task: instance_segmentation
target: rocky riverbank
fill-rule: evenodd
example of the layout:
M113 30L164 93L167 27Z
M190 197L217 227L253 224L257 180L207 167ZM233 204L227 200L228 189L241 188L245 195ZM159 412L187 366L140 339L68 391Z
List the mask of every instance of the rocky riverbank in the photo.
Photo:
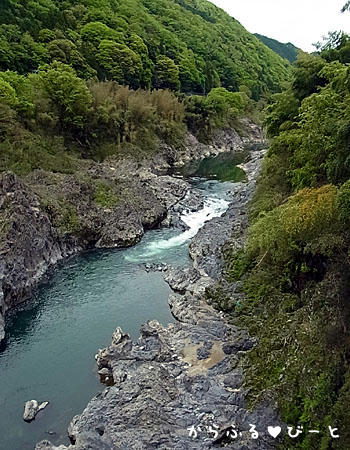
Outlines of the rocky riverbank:
M201 449L224 445L233 449L273 449L273 439L265 433L268 425L278 425L277 411L273 404L265 404L250 412L245 407L246 393L242 387L243 375L239 359L255 344L245 331L230 325L225 316L211 307L206 300L206 289L215 283L221 272L221 249L226 240L233 237L238 246L242 246L247 219L247 203L251 197L263 152L253 152L250 162L244 167L248 174L248 182L239 184L233 189L230 207L225 215L207 223L192 241L190 251L194 264L194 268L182 270L164 267L165 278L175 293L169 297L169 304L176 321L165 328L155 321L144 324L138 342L133 342L119 327L115 332L110 346L98 352L96 358L101 378L108 386L104 391L93 398L80 416L75 416L69 428L69 434L72 444L68 449L139 449L143 448L176 449ZM44 441L37 445L37 450L58 448ZM252 440L251 424L255 424L260 435L258 440ZM232 425L240 432L235 440Z
M244 146L261 141L261 130L253 124L246 122L247 138L242 138L233 130L222 131L215 136L211 145L205 145L198 142L194 136L188 134L184 147L178 150L161 145L158 153L148 160L138 161L129 157L107 160L103 163L84 161L81 168L73 174L60 174L37 170L22 179L11 173L3 173L0 178L0 343L5 337L5 319L13 311L31 297L33 290L46 271L60 260L87 248L107 248L132 246L140 240L145 230L158 226L162 222L169 225L168 211L185 196L190 186L185 181L166 175L172 167L180 166L190 159L199 159L222 152L228 149L241 150Z

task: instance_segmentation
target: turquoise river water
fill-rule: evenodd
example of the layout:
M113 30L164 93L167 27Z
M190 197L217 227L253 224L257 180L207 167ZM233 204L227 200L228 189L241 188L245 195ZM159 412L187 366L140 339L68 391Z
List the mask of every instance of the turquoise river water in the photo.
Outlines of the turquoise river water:
M49 439L54 443L69 443L67 436L67 427L72 417L82 411L90 399L103 388L98 379L94 357L98 349L109 345L114 329L119 326L137 340L141 324L148 320L156 319L165 325L173 320L167 302L170 290L159 272L146 273L141 263L154 262L165 262L175 266L185 266L189 264L188 247L189 241L209 218L222 215L228 205L227 194L233 184L215 180L197 181L193 185L204 193L205 201L204 208L196 212L185 212L182 217L189 227L187 231L176 229L158 229L147 232L141 243L132 248L116 250L86 252L60 264L46 281L41 284L30 304L30 309L17 313L12 324L8 328L8 338L5 347L0 354L0 450L27 450L34 448L35 443L43 439ZM50 401L47 408L39 413L33 422L25 423L22 418L25 400Z

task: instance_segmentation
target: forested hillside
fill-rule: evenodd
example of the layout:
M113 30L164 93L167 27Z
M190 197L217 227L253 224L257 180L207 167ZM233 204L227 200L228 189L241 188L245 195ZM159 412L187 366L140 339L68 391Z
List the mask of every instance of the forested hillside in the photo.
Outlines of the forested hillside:
M277 90L287 74L285 63L250 34L234 19L211 3L201 0L78 0L43 0L32 2L21 0L3 0L0 7L0 70L16 70L20 74L35 72L43 64L49 64L56 60L72 66L80 77L86 79L97 77L100 81L108 79L135 88L169 88L186 92L205 93L220 85L230 90L238 90L241 85L247 85L256 100L266 90Z
M283 58L287 59L290 63L294 63L296 61L298 54L298 48L291 43L282 43L274 39L265 36L260 34L255 33L254 35L262 42L271 49Z
M251 212L251 221L246 249L238 253L227 251L227 276L230 281L240 279L247 298L244 302L236 301L226 304L228 310L233 311L238 323L247 325L260 344L251 352L247 366L252 402L268 393L277 399L282 412L282 419L289 425L303 424L305 430L301 437L293 442L293 448L314 449L350 449L350 416L348 410L350 383L350 302L350 232L350 81L350 37L340 33L332 33L322 47L319 55L300 55L296 63L293 81L287 90L273 97L267 111L265 123L271 142L271 147L265 160ZM332 439L327 426L338 427L341 439ZM319 435L306 433L310 429L321 430ZM290 442L281 447L290 448Z
M237 124L237 117L251 114L256 100L278 90L290 74L290 65L251 35L235 20L209 2L198 0L129 0L125 1L113 0L42 0L34 2L23 0L3 0L0 7L0 170L10 169L19 174L26 174L37 168L54 171L74 172L81 158L104 159L107 155L129 152L138 157L156 150L161 142L180 146L187 128L205 140L213 129Z

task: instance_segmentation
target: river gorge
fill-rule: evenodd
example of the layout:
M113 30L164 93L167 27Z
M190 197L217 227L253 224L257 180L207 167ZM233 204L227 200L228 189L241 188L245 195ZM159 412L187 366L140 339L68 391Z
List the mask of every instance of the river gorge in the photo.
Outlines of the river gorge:
M93 356L99 347L107 346L113 332L118 325L134 339L138 337L141 325L148 320L155 319L165 326L174 320L168 305L168 298L172 291L164 279L163 272L168 266L186 268L191 266L188 250L189 242L207 222L224 214L233 198L234 183L244 179L244 172L236 166L247 158L247 154L227 153L214 158L205 159L201 164L190 164L182 173L190 183L188 193L175 209L174 216L178 222L176 227L161 227L147 232L138 245L125 249L88 251L71 258L49 274L36 291L27 308L13 316L7 331L6 345L0 354L0 368L2 379L1 407L6 413L2 418L0 425L3 449L30 449L40 440L49 438L52 443L69 443L66 430L71 417L82 412L88 400L101 389ZM32 398L49 401L50 405L29 424L21 420L24 402Z

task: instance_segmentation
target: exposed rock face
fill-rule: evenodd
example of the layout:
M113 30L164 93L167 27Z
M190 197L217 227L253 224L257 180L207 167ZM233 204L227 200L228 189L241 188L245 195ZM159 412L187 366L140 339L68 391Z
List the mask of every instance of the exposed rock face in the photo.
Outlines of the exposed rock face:
M190 268L183 269L177 268L167 268L164 278L165 280L173 291L181 293L185 293L185 292L189 287L194 282L198 280L199 276L198 272L194 269Z
M156 176L150 172L135 174L129 173L129 181L122 180L117 170L111 170L111 166L98 168L105 186L115 186L116 193L112 190L108 194L112 199L117 198L116 203L105 206L99 204L94 200L101 178L80 179L81 174L73 175L51 174L40 171L35 172L28 176L25 182L12 173L5 173L0 176L0 319L0 342L5 338L5 314L31 296L33 288L47 269L58 261L85 248L107 248L131 246L139 242L146 229L156 226L166 217L167 210L184 197L189 187L187 182L167 176Z
M53 446L49 441L45 440L38 444L37 444L36 448L39 450L66 450L64 449L68 448L63 445L58 446Z
M99 351L96 357L100 375L113 380L113 384L92 399L81 415L74 417L68 431L73 444L68 450L99 449L201 449L225 446L231 449L253 449L268 450L274 448L274 440L266 433L269 425L280 425L275 404L265 404L250 413L244 404L246 393L242 386L244 374L239 364L241 356L252 348L255 343L245 331L229 324L223 314L216 311L206 302L205 290L215 282L208 274L210 266L215 276L220 272L219 250L232 231L242 245L246 215L246 204L252 193L255 181L253 174L248 182L239 186L240 191L233 192L233 201L227 213L222 218L211 220L193 242L192 255L196 264L196 269L180 269L164 268L165 279L176 292L169 297L169 304L176 322L165 327L154 321L143 324L138 342L132 342L129 336L119 328L115 332L110 346ZM258 170L262 153L256 153L250 165L252 173ZM236 439L230 439L227 434L233 424L242 434ZM251 424L255 424L259 434L259 440L253 440L250 433ZM36 449L56 449L45 441L37 445ZM192 426L198 433L197 439L189 435Z
M0 178L0 215L1 219L0 242L0 338L4 338L4 316L8 310L30 295L32 286L42 275L49 265L53 264L63 257L69 255L70 251L69 244L64 246L46 214L42 212L38 197L18 177L11 173L4 173Z
M35 400L30 400L25 403L25 406L23 416L23 420L27 421L28 422L33 421L38 411L38 406L39 408L38 402Z
M177 154L172 166L181 166L191 161L211 156L216 156L221 153L229 151L239 151L248 146L250 147L256 144L262 145L264 138L261 128L247 119L242 121L242 125L245 129L246 138L241 136L233 129L226 129L216 132L213 137L211 144L207 145L200 143L193 135L188 134L185 143L184 149Z

